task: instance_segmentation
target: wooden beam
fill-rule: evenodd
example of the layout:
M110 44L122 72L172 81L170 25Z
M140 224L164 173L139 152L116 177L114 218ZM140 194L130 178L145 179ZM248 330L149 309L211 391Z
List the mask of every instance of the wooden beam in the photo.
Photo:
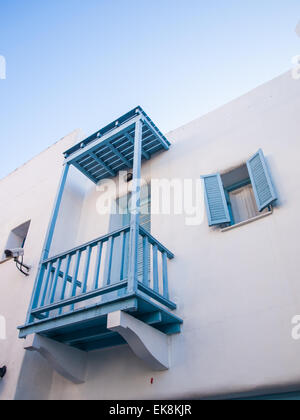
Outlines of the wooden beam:
M142 147L142 156L147 160L151 159L150 158L150 155L145 151L144 151ZM127 133L124 134L127 139L134 145L134 139Z
M101 158L97 157L95 153L93 152L89 152L89 155L100 165L108 172L109 172L110 175L114 177L116 176L116 174Z
M130 168L132 167L130 163L111 143L108 143L107 146L111 149L114 154L118 156L127 167Z
M106 287L83 294L77 296L73 296L69 298L62 301L53 303L49 305L33 310L32 313L34 316L55 310L65 306L75 305L77 303L91 299L123 288L127 287L127 281L123 281Z
M43 320L36 321L35 323L30 323L18 328L20 331L19 338L24 338L30 334L39 333L50 334L66 326L76 329L81 323L85 323L91 320L95 320L117 310L132 311L137 311L138 303L136 297L127 295L122 297L108 301L102 304L96 304L88 308L82 308L75 311Z

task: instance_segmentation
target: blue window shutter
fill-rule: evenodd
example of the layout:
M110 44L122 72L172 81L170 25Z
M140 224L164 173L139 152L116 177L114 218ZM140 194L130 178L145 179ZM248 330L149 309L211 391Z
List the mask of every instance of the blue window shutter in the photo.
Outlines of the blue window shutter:
M256 200L259 212L261 211L274 202L277 198L273 185L270 173L266 164L265 158L263 153L261 149L251 158L247 162L247 166Z
M224 190L220 174L213 174L215 175L202 176L204 183L205 200L207 211L209 226L219 225L225 223L230 223L230 216Z

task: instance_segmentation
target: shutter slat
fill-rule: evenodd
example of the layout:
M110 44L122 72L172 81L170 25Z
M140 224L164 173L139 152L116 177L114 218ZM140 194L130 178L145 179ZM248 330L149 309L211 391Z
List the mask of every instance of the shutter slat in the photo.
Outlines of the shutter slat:
M271 204L275 202L277 198L273 185L271 175L267 166L264 155L262 150L260 149L252 158L247 161L247 166L251 181L257 205L259 211L263 210Z
M204 186L205 200L207 211L209 226L219 225L225 223L229 223L231 219L229 213L224 190L220 174L212 174L214 175L202 176L202 178L204 181Z

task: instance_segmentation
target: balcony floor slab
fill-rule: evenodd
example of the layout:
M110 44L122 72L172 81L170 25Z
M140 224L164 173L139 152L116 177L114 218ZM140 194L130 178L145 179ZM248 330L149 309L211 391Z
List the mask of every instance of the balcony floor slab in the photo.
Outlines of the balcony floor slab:
M31 334L37 334L57 341L87 352L109 347L126 344L125 340L117 333L107 329L107 315L118 310L123 311L144 322L162 332L168 335L174 334L180 332L180 327L183 321L168 310L157 304L140 292L132 294L124 296L89 307L83 308L61 315L37 321L19 328L20 332L20 338L24 338Z

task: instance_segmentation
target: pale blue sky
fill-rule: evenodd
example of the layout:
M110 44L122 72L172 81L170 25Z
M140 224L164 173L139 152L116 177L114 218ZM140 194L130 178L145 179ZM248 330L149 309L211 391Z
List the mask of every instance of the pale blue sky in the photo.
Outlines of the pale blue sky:
M4 176L75 128L81 128L88 135L139 104L165 133L202 115L288 70L293 56L300 54L300 39L294 31L300 17L300 0L90 0L0 0L0 55L5 56L7 63L7 80L0 80L0 178Z

